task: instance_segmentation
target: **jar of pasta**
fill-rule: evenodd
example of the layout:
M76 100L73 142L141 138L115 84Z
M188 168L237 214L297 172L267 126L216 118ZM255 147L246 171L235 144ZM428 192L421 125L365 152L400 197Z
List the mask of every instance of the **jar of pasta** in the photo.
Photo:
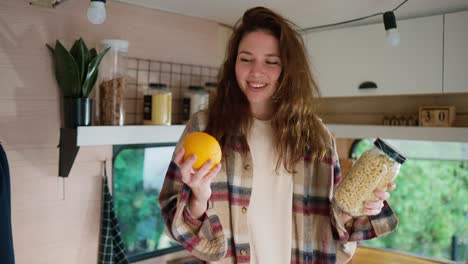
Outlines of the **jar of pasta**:
M364 153L351 168L349 172L336 189L334 196L334 200L337 206L350 215L355 217L363 215L364 201L373 201L378 199L373 192L377 189L386 190L388 183L392 182L398 174L401 166L407 159L395 149L377 137L374 143L374 147Z
M166 84L162 83L150 83L144 94L143 111L143 125L171 125L172 105L172 95L168 88Z

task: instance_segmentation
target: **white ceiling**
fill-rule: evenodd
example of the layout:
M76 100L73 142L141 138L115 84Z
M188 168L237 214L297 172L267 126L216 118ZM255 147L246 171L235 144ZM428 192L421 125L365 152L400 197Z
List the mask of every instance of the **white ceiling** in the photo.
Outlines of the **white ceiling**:
M287 0L177 0L114 0L120 2L167 11L179 14L207 19L231 26L240 18L245 10L251 7L258 6L264 6L280 12L284 16L288 18L302 28L324 25L352 19L391 10L398 6L404 0ZM409 0L395 12L397 19L431 15L445 13L462 10L468 10L468 0ZM362 24L372 23L383 19L379 16L357 23Z

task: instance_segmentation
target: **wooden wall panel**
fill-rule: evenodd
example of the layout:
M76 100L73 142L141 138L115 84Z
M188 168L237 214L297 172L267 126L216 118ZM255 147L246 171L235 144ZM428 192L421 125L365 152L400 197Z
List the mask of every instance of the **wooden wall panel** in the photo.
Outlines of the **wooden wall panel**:
M92 25L85 19L89 1L65 1L54 9L31 6L24 0L0 1L0 140L8 155L11 174L13 231L17 264L70 264L97 263L101 191L102 160L112 161L112 146L81 147L69 177L64 179L58 177L58 155L59 129L61 125L61 96L54 76L51 56L45 44L53 44L59 38L68 49L76 38L83 37L89 47L95 47L100 40L108 38L121 38L129 41L129 56L134 57L205 65L218 67L223 57L226 34L220 26L212 22L155 10L137 7L112 1L107 2L107 21L101 25ZM156 259L147 262L163 263L164 259ZM138 108L134 99L133 108Z

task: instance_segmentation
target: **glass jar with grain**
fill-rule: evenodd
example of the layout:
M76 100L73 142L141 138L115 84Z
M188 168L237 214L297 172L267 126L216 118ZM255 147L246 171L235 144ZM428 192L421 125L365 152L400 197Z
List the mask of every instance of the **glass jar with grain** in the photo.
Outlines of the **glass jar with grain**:
M334 201L339 208L350 215L355 217L363 215L364 202L378 200L374 193L376 189L386 190L388 184L395 179L399 172L401 165L405 162L406 158L395 149L381 139L377 138L374 143L374 147L365 152L361 156L352 167L349 172L336 189L334 196Z
M108 55L103 58L99 68L99 87L96 95L97 101L96 118L98 125L114 125L123 126L125 123L125 93L127 78L127 64L128 42L124 40L109 39L101 41L101 48L104 49L110 47Z

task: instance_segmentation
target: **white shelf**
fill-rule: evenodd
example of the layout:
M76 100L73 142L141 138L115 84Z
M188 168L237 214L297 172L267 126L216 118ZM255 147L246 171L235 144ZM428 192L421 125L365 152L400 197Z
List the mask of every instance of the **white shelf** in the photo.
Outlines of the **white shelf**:
M337 138L374 138L378 137L384 139L398 139L417 140L438 141L461 142L468 142L468 128L454 127L429 127L407 126L389 126L367 125L354 125L332 124L327 124L327 126Z
M184 125L160 126L135 125L133 126L86 126L78 127L77 134L77 146L105 145L138 144L157 143L179 142L178 141L185 127Z
M137 125L133 126L98 126L78 127L77 146L107 145L138 144L161 143L177 142L184 129L185 125L159 126L152 126ZM420 140L438 141L461 142L468 142L468 128L442 127L416 127L394 126L360 125L326 124L328 127L337 138L368 138L397 139Z

